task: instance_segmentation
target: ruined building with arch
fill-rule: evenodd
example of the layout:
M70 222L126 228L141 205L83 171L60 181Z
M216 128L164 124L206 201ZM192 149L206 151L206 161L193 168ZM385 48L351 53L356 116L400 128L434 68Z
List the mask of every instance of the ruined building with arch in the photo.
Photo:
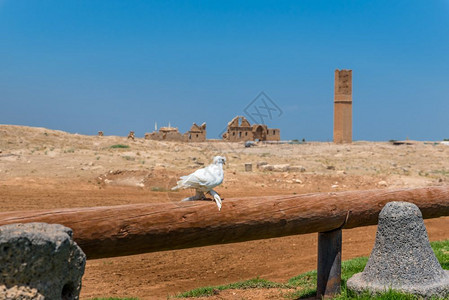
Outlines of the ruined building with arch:
M223 135L223 140L231 142L250 141L280 141L280 129L269 128L264 124L255 124L251 125L247 119L242 116L236 116L228 123L227 130Z

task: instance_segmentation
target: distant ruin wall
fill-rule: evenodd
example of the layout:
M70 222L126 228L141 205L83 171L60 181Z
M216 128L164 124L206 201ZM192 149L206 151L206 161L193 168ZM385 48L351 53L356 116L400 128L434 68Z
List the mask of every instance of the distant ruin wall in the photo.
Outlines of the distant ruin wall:
M235 116L228 124L227 131L223 135L223 141L235 142L256 141L280 141L280 129L269 128L264 124L257 124L251 125L245 117L241 116Z
M229 128L228 128L226 141L234 142L245 141L251 141L255 138L253 138L252 127L231 127Z
M145 133L145 139L161 141L166 141L189 142L202 142L206 141L206 122L199 126L193 122L191 129L187 132L183 134L180 133L177 128L169 127L161 127L159 131L155 131L151 133Z
M183 135L182 135L178 132L151 132L153 133L149 133L145 134L145 139L155 140L160 141L174 141L185 142L187 141L187 137Z
M340 70L335 70L334 95L334 143L352 143L352 70Z
M189 132L185 133L186 136L188 141L191 142L202 142L206 141L206 132Z
M204 123L200 126L195 123L194 122L190 130L184 134L189 142L205 142L206 140L206 123Z
M280 141L280 129L274 128L269 128L264 124L255 124L251 125L249 121L243 116L235 116L228 124L226 132L222 135L223 141L234 142L259 141ZM206 123L198 125L194 122L189 131L183 134L179 132L178 128L169 126L160 128L159 131L155 131L145 134L145 139L161 141L195 142L203 142L207 141L206 133Z
M274 129L271 128L267 129L267 135L266 140L269 141L280 141L280 129Z

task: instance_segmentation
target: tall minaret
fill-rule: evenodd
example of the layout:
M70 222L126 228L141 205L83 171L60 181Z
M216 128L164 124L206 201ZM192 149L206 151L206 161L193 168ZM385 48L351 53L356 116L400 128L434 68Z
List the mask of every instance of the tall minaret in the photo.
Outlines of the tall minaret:
M334 143L352 143L352 70L340 70L335 70L334 95Z

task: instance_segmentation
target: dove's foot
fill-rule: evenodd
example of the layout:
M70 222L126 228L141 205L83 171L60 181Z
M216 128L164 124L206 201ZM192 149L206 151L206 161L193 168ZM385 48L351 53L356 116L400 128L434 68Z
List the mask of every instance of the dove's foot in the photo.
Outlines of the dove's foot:
M193 197L188 197L181 200L182 202L186 201L190 201L199 200L195 197L197 196L191 196Z
M180 201L189 201L202 200L206 199L205 194L202 192L197 192L196 195L186 198L185 198Z

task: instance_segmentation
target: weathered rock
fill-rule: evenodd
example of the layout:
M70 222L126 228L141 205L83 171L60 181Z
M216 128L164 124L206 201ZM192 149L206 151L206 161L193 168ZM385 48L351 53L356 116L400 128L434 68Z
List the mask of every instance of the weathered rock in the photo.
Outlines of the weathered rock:
M357 292L367 290L371 292L380 292L390 289L421 296L427 298L434 296L445 297L449 295L449 272L442 269L430 245L421 212L417 206L411 203L403 202L390 202L384 207L379 215L379 220L375 244L367 264L363 272L355 275L347 281L348 288Z
M281 164L279 165L273 165L273 171L278 172L284 172L288 171L288 170L290 166L287 164Z
M307 170L302 166L289 166L288 170L294 172L304 172Z
M10 299L31 300L45 300L45 297L41 294L34 288L30 288L26 286L14 286L10 288L6 288L6 287L7 286L4 285L0 286L0 299Z
M257 168L260 168L261 166L268 165L268 162L264 161L259 162L257 164Z
M62 299L66 300L79 299L81 284L81 279L84 273L86 257L80 247L73 241L71 229L58 224L30 223L26 224L15 224L0 226L0 299Z
M290 171L293 172L304 172L307 170L302 166L291 166L288 164L284 164L272 165L268 164L260 165L260 163L257 164L257 165L260 170L265 171L284 172Z
M272 165L266 164L268 165L261 165L259 168L263 171L273 171L274 168L273 165Z
M382 180L383 181L380 181L376 184L380 187L387 187L388 185L386 181Z

